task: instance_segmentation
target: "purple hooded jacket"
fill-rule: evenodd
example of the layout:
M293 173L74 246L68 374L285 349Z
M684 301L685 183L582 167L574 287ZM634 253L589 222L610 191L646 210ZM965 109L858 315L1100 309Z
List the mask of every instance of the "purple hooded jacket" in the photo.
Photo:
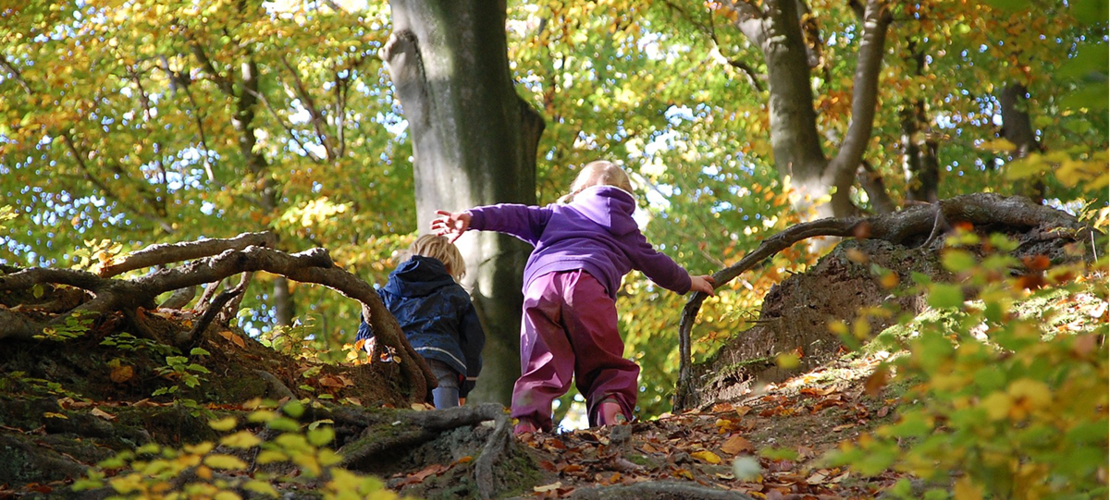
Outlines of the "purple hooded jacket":
M568 204L554 204L542 207L513 204L502 204L469 209L471 229L497 231L515 236L535 246L526 264L524 272L524 289L536 278L552 272L582 269L594 277L603 285L610 296L615 299L622 277L633 269L639 270L660 286L682 294L690 290L691 281L687 272L667 256L653 249L641 232L632 216L635 209L635 201L631 194L613 186L595 186L582 191Z

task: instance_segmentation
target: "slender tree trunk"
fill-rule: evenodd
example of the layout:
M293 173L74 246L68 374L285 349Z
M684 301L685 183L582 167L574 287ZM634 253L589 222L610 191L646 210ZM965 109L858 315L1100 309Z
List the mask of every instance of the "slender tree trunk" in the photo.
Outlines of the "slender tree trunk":
M907 184L906 200L932 203L938 201L939 171L939 163L937 157L938 144L929 132L925 104L921 99L914 97L905 102L899 113L902 131L903 161L903 169ZM925 53L917 48L912 40L909 44L911 56L915 62L917 76L922 75L925 65Z
M535 204L535 154L544 123L541 117L515 93L509 69L505 27L506 1L468 0L391 0L394 33L380 54L387 64L412 135L418 221L420 231L427 231L436 210L461 210L477 205L507 202ZM486 232L467 234L457 242L467 261L468 271L464 285L470 288L487 334L484 369L470 399L476 402L493 401L509 404L512 386L519 374L519 337L522 271L531 247L511 237Z
M1027 108L1027 90L1024 85L1016 83L1009 83L999 96L1003 126L1001 136L1014 145L1015 149L1011 153L1012 160L1023 158L1034 152L1041 152L1042 148L1036 136ZM1042 179L1036 178L1022 182L1016 188L1016 194L1028 197L1038 203L1043 202L1045 185Z

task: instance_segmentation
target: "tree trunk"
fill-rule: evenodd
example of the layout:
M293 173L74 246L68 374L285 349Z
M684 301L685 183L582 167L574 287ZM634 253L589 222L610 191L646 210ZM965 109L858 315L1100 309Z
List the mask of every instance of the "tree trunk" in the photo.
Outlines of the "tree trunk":
M1009 83L1003 90L999 98L1003 127L1001 133L1002 137L1014 145L1015 149L1011 153L1012 160L1023 158L1034 152L1041 152L1042 148L1036 136L1027 108L1027 90L1024 85L1016 83ZM1038 203L1042 203L1044 198L1044 182L1040 177L1021 181L1015 189L1015 193L1029 198Z
M924 102L915 96L905 102L899 114L902 127L903 169L907 184L906 200L932 203L938 201L939 165L937 157L938 144L927 129L927 119ZM923 74L925 63L925 53L916 49L915 43L911 41L908 45L915 63L918 77Z
M515 93L509 69L505 28L506 2L440 0L436 1L392 0L393 32L380 56L386 61L412 135L418 227L427 232L436 210L462 210L473 206L505 202L535 204L535 155L544 124L542 118ZM457 242L467 262L468 273L463 286L470 288L487 334L483 373L470 399L477 402L494 401L509 404L512 385L519 374L519 335L522 271L531 247L511 237L485 232L468 234Z
M867 1L863 12L861 37L853 90L852 115L848 130L835 156L831 160L824 155L817 129L806 46L798 16L798 3L794 0L769 0L759 6L746 2L735 2L731 5L739 14L737 25L749 40L762 50L768 70L771 140L776 167L782 177L789 176L796 193L794 206L805 219L853 215L857 210L850 198L850 191L871 135L877 100L877 86L890 16L881 2L874 0ZM821 201L826 196L830 197L827 203Z

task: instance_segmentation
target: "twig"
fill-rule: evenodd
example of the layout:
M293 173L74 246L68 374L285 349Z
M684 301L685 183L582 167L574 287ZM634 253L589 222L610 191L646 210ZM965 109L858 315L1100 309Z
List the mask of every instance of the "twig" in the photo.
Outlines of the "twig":
M189 344L195 344L199 337L207 327L217 316L222 311L225 304L235 297L243 294L249 281L246 275L250 273L244 273L244 277L238 285L234 288L221 293L214 298L205 310L201 317L197 320L192 329L184 340Z

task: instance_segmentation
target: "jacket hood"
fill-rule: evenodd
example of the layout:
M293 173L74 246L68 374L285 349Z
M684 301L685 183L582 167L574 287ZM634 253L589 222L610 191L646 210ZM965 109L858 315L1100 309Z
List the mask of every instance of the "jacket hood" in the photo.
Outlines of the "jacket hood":
M636 202L631 194L617 187L611 186L596 186L585 189L577 195L569 205L592 221L606 228L611 234L618 235L626 234L639 229L635 221L632 217L636 207Z
M428 295L440 288L455 284L453 278L448 274L444 265L437 259L422 256L414 255L391 273L388 281L384 288L387 292L404 297L419 297Z

